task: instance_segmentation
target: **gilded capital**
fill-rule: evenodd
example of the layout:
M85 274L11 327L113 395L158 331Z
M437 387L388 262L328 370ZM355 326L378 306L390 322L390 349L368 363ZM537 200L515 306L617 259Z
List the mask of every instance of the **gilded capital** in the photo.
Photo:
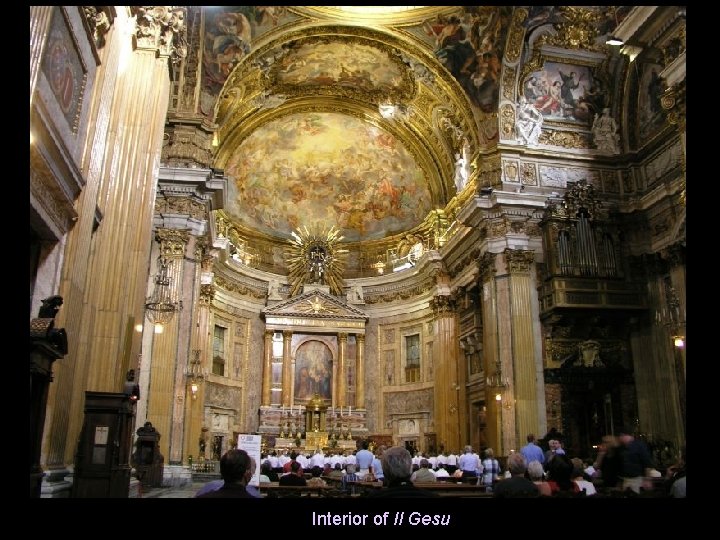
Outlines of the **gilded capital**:
M210 305L214 297L216 291L216 287L212 284L202 284L200 288L199 302L203 305Z
M439 316L445 314L451 314L455 312L455 303L451 297L447 295L439 295L434 297L430 302L430 306L432 307L434 315Z
M186 9L182 7L162 6L138 6L133 9L136 16L136 30L135 35L138 47L158 50L160 55L171 57L174 63L186 57L187 53L185 20Z
M341 342L347 342L348 336L348 334L347 333L341 332L342 333L338 333L338 340Z
M356 343L361 344L359 343L364 343L365 339L365 335L363 334L357 334L355 335L356 341Z
M509 273L529 272L534 261L534 252L529 250L516 250L508 248L504 250L504 251Z
M491 280L494 276L496 272L496 253L486 252L480 257L477 262L479 270L480 278L483 283Z
M161 254L166 257L181 258L185 256L185 249L189 239L189 232L185 230L167 229L157 229L155 238L160 244Z
M292 330L283 330L282 333L283 333L283 337L285 341L289 341L292 338L293 332Z

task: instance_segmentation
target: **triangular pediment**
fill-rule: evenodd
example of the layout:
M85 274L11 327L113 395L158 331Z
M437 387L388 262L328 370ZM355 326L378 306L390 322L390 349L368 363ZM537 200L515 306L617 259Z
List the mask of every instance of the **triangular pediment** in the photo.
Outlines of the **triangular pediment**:
M357 320L361 319L366 322L368 315L362 311L339 300L335 297L317 289L308 291L287 300L266 308L263 312L266 318L285 317L296 317L324 319Z

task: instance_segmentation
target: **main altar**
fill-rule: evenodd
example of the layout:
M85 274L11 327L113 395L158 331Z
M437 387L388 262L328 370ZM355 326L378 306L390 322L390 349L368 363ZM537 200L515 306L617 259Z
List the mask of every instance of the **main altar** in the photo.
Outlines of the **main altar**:
M263 369L262 402L259 412L259 433L264 436L265 447L285 450L296 449L307 451L324 450L356 450L356 441L367 436L364 378L364 340L367 315L356 307L331 294L328 286L317 284L306 284L301 294L284 301L270 302L263 313L266 325Z

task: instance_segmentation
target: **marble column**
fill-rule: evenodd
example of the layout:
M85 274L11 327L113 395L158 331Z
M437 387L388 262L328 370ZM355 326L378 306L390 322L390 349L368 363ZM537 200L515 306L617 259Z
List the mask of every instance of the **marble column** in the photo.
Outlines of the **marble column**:
M292 389L291 386L292 380L291 349L292 331L288 330L283 330L283 354L282 377L282 405L285 407L292 407L291 394Z
M457 337L455 306L450 297L443 295L437 295L431 302L435 319L434 344L434 418L437 435L438 443L443 445L447 452L452 451L457 453L461 451L460 428L458 394L455 388L458 380Z
M365 338L364 334L356 334L356 399L355 397L356 406L360 409L365 409L365 362L364 358L365 352Z
M272 343L273 331L269 330L265 330L264 335L264 355L263 364L262 387L261 406L271 406L272 359Z
M338 333L338 340L339 347L338 356L337 387L337 399L339 406L347 406L347 396L346 392L347 388L346 359L347 341L348 333Z

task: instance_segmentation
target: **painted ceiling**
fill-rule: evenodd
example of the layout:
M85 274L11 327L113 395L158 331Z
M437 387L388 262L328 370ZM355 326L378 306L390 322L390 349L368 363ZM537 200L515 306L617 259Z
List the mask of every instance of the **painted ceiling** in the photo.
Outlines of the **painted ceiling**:
M336 113L306 113L290 115L270 122L258 128L234 151L225 169L226 174L233 179L227 210L246 226L271 235L288 235L301 225L309 225L308 218L328 229L333 226L340 228L348 241L376 239L409 229L420 223L431 209L431 197L422 172L411 155L393 135L373 125L350 116Z
M244 6L203 8L198 113L217 135L214 167L224 170L231 183L226 215L246 231L256 231L265 238L283 242L296 227L318 224L340 228L346 242L375 242L419 229L435 209L445 208L458 193L453 180L457 153L467 153L471 179L482 166L481 156L493 151L500 140L499 102L514 98L513 79L503 88L501 64L507 52L529 67L517 68L520 78L547 72L553 75L555 64L534 68L527 53L517 58L522 45L507 39L512 24L524 26L526 39L536 39L536 28L552 34L564 18L559 7L534 6L515 23L511 6L301 7ZM594 7L592 38L599 40L626 14L623 8ZM554 114L563 122L573 121L585 128L591 117L571 110L572 116ZM586 84L601 71L580 66L575 69Z

